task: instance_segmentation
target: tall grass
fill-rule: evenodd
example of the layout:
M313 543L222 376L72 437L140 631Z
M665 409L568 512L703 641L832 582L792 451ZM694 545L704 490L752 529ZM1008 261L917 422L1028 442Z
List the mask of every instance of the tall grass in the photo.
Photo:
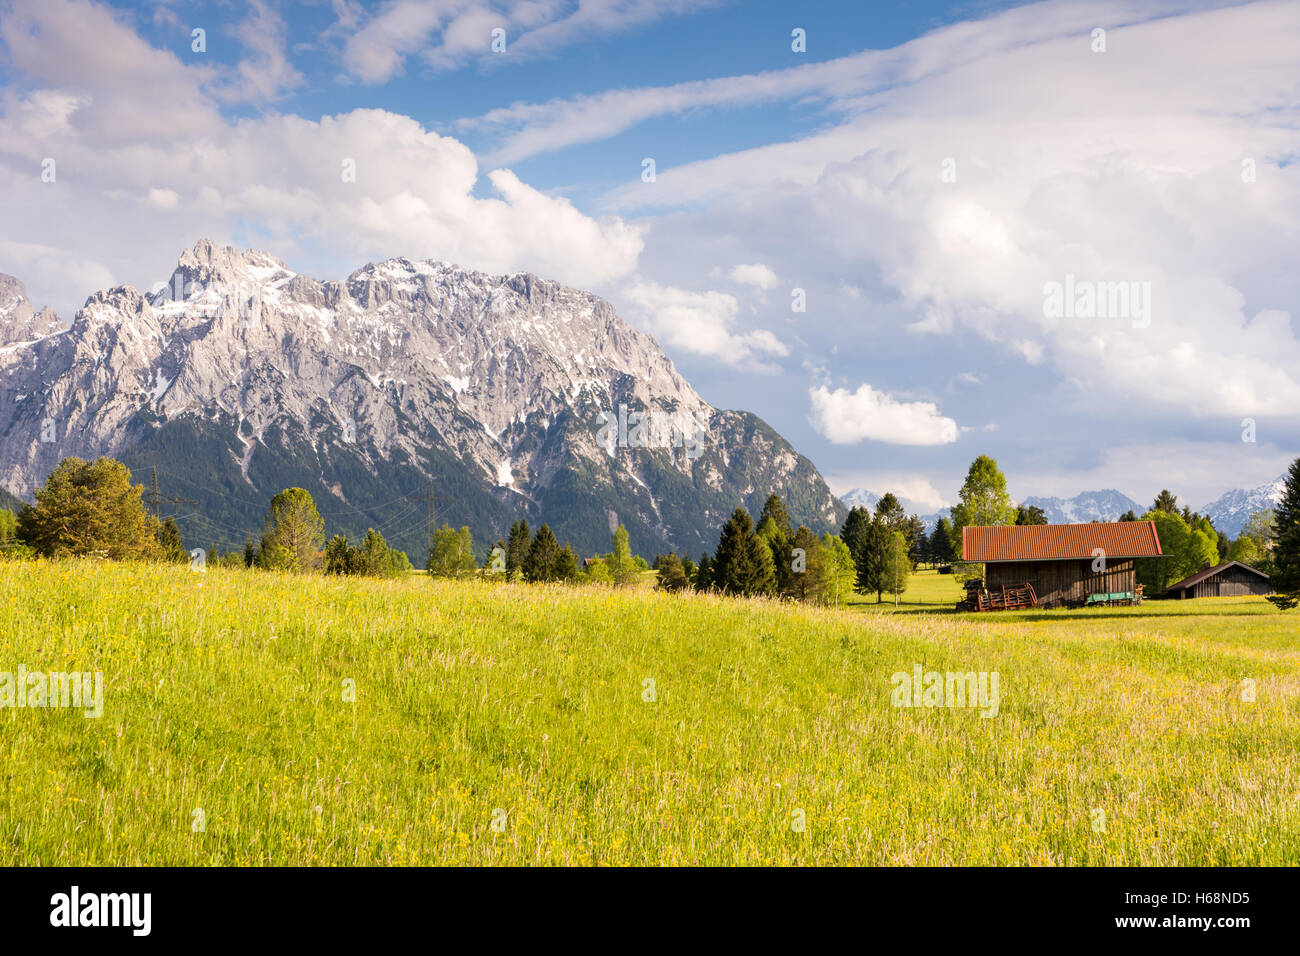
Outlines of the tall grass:
M548 586L442 583L420 576L382 581L82 562L0 563L0 668L104 672L104 716L96 721L69 710L0 709L0 864L1293 864L1300 861L1300 621L1254 598L1088 613L974 617L819 610L770 602ZM973 709L891 707L891 675L921 663L929 671L998 671L1001 710L989 720ZM1242 678L1255 681L1255 701L1242 700Z

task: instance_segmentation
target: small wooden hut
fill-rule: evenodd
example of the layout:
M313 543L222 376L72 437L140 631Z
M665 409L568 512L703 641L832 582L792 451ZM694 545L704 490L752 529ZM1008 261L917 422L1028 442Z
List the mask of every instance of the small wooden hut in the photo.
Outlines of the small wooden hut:
M1165 593L1168 597L1180 599L1256 595L1265 595L1274 593L1269 576L1263 572L1237 561L1229 561L1213 567L1208 567L1170 586Z
M1033 586L1039 607L1080 606L1091 602L1137 601L1135 562L1139 557L1159 557L1163 554L1153 521L1050 525L964 527L962 533L962 561L985 564L985 586L991 590L1027 582Z

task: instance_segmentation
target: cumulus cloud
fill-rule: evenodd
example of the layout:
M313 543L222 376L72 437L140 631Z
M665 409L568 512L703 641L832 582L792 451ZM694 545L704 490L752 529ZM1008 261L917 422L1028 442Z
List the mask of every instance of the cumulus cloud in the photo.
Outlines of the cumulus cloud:
M1294 162L1300 107L1295 88L1294 51L1300 40L1300 6L1263 2L1188 12L1174 4L1034 5L936 31L880 58L857 61L860 77L825 92L851 118L813 135L660 170L654 189L620 187L609 194L610 208L624 213L695 207L689 232L712 236L724 229L741 230L793 275L817 270L837 282L846 270L879 278L880 292L921 344L978 335L1015 364L1046 367L1094 414L1300 417L1300 347L1294 304L1300 296L1300 279L1294 269L1294 223L1300 215L1300 165ZM1135 283L1150 291L1150 315L1053 317L1045 307L1045 286L1071 278L1084 284ZM1108 53L1092 53L1085 23L1112 22ZM540 114L524 121L517 136L542 136L551 128ZM563 109L598 131L608 126L570 101ZM1185 64L1187 49L1200 49L1194 69ZM662 94L670 109L682 90Z
M755 264L740 264L732 268L728 273L728 277L737 284L753 286L763 292L777 285L778 278L772 268L764 264L757 263Z
M610 282L632 274L643 245L641 230L614 216L594 220L566 199L538 192L505 168L487 173L496 195L480 196L475 189L482 172L471 150L456 139L431 132L409 117L378 109L361 109L316 120L277 114L234 120L224 119L207 89L213 78L203 69L184 65L170 53L151 48L105 10L74 0L20 1L15 16L4 20L0 35L34 86L26 90L7 89L0 99L0 194L7 230L49 250L68 249L69 273L87 274L73 263L79 249L94 248L120 280L148 285L200 236L259 245L292 261L300 249L311 248L314 259L349 268L387 255L438 258L489 271L506 272L525 269L583 287ZM42 289L40 277L21 277L65 310L92 288ZM40 183L42 158L57 160L57 182ZM130 222L139 242L120 243L121 223ZM96 63L89 73L77 50Z
M620 298L630 306L630 313L665 344L676 349L717 360L726 365L760 371L772 371L776 369L766 358L786 356L789 350L772 332L762 329L747 331L735 330L739 303L733 296L715 291L695 292L639 279L626 289Z
M958 427L954 420L942 415L935 403L900 401L863 383L854 393L840 387L832 390L823 385L810 388L811 422L821 435L836 444L854 444L867 439L897 445L939 445L956 442Z

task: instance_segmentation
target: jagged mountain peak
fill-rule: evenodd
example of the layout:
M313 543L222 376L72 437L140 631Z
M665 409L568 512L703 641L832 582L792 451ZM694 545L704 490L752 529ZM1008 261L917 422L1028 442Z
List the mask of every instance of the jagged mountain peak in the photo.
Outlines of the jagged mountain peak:
M18 278L0 272L0 347L15 343L35 341L63 330L64 325L55 312L48 307L36 310L29 300L25 286Z
M446 520L470 525L481 544L502 534L515 516L546 522L585 552L608 550L607 512L616 512L642 554L712 548L720 524L738 503L756 509L772 490L784 495L795 518L823 530L835 526L843 511L811 464L754 415L710 407L678 372L653 338L629 325L599 296L524 272L494 276L441 261L396 257L367 264L340 281L311 279L269 254L218 245L205 238L180 255L171 283L146 294L124 285L89 295L68 336L0 350L0 485L25 496L63 456L117 455L134 468L158 465L161 480L217 512L194 520L223 546L256 534L268 498L291 484L310 489L324 512L353 515L344 529L361 533L369 523L410 549L424 531L416 513L394 518L383 510L434 483L451 499ZM660 416L648 430L636 426L638 414Z
M1199 512L1208 516L1216 528L1234 537L1240 533L1251 516L1258 512L1278 507L1284 492L1287 476L1285 472L1277 478L1251 489L1236 488L1226 492L1217 499L1203 506Z

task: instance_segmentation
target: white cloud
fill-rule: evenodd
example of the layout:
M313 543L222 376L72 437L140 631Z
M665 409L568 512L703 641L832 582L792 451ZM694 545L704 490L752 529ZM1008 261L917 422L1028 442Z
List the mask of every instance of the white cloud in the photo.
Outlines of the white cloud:
M895 494L909 514L932 514L950 506L954 500L939 490L927 476L908 472L870 470L866 471L843 472L825 476L829 486L838 497L856 488L866 489L878 495L890 492Z
M471 0L391 0L358 29L360 10L345 4L338 14L340 32L347 32L341 60L350 76L368 84L381 84L404 72L407 59L415 54L432 69L451 70L476 61L495 66L553 55L570 44L617 33L667 16L683 14L715 4L718 0L584 0L576 5L560 0L502 0L489 6ZM492 32L497 27L506 30L506 51L500 54L491 52Z
M863 73L874 85L854 98L839 90L836 107L871 111L816 135L659 170L654 188L620 187L609 195L611 210L697 209L674 234L709 236L701 249L682 248L684 263L715 246L723 229L750 237L750 251L801 277L817 271L837 287L845 273L878 277L878 294L928 350L973 334L993 344L1013 365L1050 368L1093 415L1201 418L1252 415L1300 416L1300 338L1297 334L1294 221L1300 217L1300 165L1294 162L1300 111L1294 84L1294 51L1300 43L1300 5L1264 2L1182 14L1175 4L1036 4L942 30L911 42ZM1119 319L1050 319L1044 315L1044 285L1071 275L1090 282L1149 282L1152 298L1150 324ZM1113 22L1109 52L1093 55L1084 22ZM521 137L547 134L539 113L518 129ZM1190 49L1201 50L1196 69L1170 69ZM670 110L681 88L646 97ZM1255 159L1257 181L1242 181L1242 158ZM590 120L570 102L563 108L581 123ZM942 177L947 159L954 160L955 181ZM825 312L825 322L844 323L845 314Z
M624 291L621 297L630 307L629 314L642 320L643 325L666 345L683 351L715 359L726 365L760 371L773 371L776 367L764 359L770 356L782 357L788 354L788 348L768 330L735 331L739 303L733 296L715 291L695 292L675 287L667 287L639 279Z
M462 125L495 137L500 143L491 157L495 162L509 162L572 145L611 137L653 118L707 108L732 108L806 99L826 101L831 109L852 112L870 111L877 105L874 97L897 86L915 84L975 61L993 58L1016 48L1066 35L1085 35L1100 22L1114 28L1149 15L1169 15L1195 6L1191 3L1142 4L1119 0L1107 3L1055 3L1045 16L1045 4L1030 4L975 23L959 23L888 50L867 50L831 60L749 74L690 81L666 86L620 89L537 103L518 103L459 121ZM541 41L544 30L528 39Z
M441 24L450 12L461 7L461 3L441 3L428 0L398 0L384 5L378 14L349 36L343 50L342 57L343 64L350 74L366 84L385 83L403 70L405 57L421 48L432 31ZM349 7L344 10L348 17L355 18L358 12Z
M235 26L232 33L251 54L240 60L235 69L237 80L228 87L213 91L219 98L238 102L242 100L267 101L272 100L304 84L306 78L290 63L285 49L286 39L286 26L279 14L262 0L250 0L250 16Z
M0 32L9 50L20 50L24 69L45 85L23 94L7 89L0 100L0 193L6 230L48 250L67 250L70 272L87 273L75 264L80 249L95 249L122 280L147 286L199 237L256 244L290 259L309 246L317 258L347 268L390 254L444 259L487 271L506 272L525 269L581 287L616 281L633 272L643 245L641 230L614 216L593 220L566 199L545 195L502 168L487 174L497 195L481 199L474 191L481 169L464 143L427 131L414 119L382 110L360 109L315 121L279 114L236 120L223 119L206 89L213 79L204 69L182 65L171 53L151 49L104 10L71 0L43 3L22 3L19 14L5 20ZM93 289L63 283L51 290L40 276L21 276L35 295L48 294L62 312ZM54 184L39 183L43 156L56 158L60 175ZM130 222L138 242L120 243L121 223ZM92 76L72 54L78 50L97 63ZM355 163L355 183L343 180L344 161Z
M812 425L821 435L836 444L854 444L867 439L898 445L937 445L956 442L958 429L955 421L940 414L938 407L932 402L902 402L864 383L854 393L840 387L832 391L823 385L809 389Z
M754 286L760 290L765 291L775 286L779 282L776 274L769 266L759 263L754 264L740 264L734 267L729 271L728 276L732 281L738 284Z

